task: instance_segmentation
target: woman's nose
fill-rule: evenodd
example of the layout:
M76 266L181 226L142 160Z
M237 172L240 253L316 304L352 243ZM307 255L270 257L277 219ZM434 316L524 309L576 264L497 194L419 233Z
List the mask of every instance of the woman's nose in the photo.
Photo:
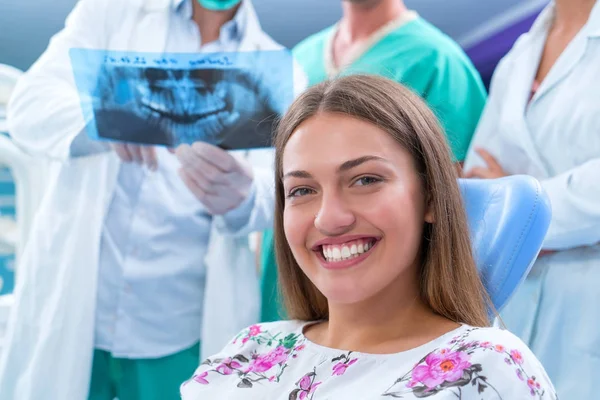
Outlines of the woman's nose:
M355 214L342 197L336 194L330 194L328 195L323 195L319 210L315 218L315 227L325 235L332 236L343 234L352 229L356 221Z

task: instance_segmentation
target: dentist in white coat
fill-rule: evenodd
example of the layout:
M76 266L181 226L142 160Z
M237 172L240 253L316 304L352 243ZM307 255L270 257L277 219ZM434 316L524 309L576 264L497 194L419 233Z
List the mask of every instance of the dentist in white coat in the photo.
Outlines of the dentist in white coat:
M541 361L555 385L561 399L598 399L598 380L600 373L600 78L600 4L593 0L555 0L543 11L529 32L521 37L506 57L501 61L493 78L489 100L481 119L464 166L465 176L477 178L495 178L509 174L529 174L540 180L551 201L553 209L553 218L542 253L529 276L502 313L502 317L508 328L521 337Z
M198 365L200 343L204 354L212 354L242 328L258 321L259 297L254 258L248 246L248 233L271 227L273 204L271 150L250 151L246 160L206 144L179 147L174 155L162 148L116 145L108 149L88 140L68 53L72 47L145 52L204 52L270 50L283 48L262 31L250 0L80 0L66 21L65 28L52 38L48 48L19 83L9 108L9 129L15 142L30 153L49 160L47 189L17 272L16 299L0 361L0 400L82 400L89 399L166 400L179 398L179 386ZM294 71L295 91L304 89L307 81L300 71Z

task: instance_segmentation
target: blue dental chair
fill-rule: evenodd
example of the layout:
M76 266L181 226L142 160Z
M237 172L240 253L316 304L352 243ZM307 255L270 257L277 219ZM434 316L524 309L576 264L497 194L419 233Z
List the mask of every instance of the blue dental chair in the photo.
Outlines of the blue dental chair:
M549 200L538 181L530 176L516 175L492 180L458 179L467 213L476 260L485 286L497 311L501 310L521 283L527 276L540 251L551 220L551 208Z

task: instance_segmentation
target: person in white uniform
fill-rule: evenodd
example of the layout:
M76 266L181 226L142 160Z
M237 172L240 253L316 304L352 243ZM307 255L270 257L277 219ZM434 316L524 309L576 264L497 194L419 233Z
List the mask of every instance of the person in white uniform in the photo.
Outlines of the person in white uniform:
M528 33L523 35L500 63L492 80L490 96L465 162L464 169L466 176L477 178L495 178L510 174L529 174L539 179L552 204L553 215L542 253L526 280L502 312L502 318L507 327L525 341L544 365L562 399L587 399L598 398L596 385L600 369L600 324L600 292L597 287L600 280L600 109L600 81L598 77L600 62L600 3L594 0L557 0L550 3L538 18Z
M68 18L64 29L52 38L48 48L19 83L9 106L9 130L15 142L30 153L50 160L48 187L17 273L16 304L12 312L0 366L0 398L26 400L113 400L179 399L179 385L197 365L201 353L212 353L233 333L258 319L258 285L254 260L248 245L248 233L270 227L273 213L272 150L250 151L246 159L202 142L178 147L175 155L165 149L121 144L108 147L88 138L69 59L70 48L110 49L122 51L200 53L205 52L270 50L283 48L262 31L250 0L80 0ZM301 72L293 75L299 91L306 85Z

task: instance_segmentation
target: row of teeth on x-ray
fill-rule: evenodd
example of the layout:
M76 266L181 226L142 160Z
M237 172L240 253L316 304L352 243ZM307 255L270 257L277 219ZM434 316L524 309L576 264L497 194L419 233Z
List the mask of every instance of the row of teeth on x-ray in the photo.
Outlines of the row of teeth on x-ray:
M178 143L189 143L199 139L200 134L202 139L217 144L223 131L222 121L233 115L226 102L227 86L233 80L240 83L235 71L211 70L176 70L125 68L120 67L104 71L109 75L102 79L104 87L102 98L103 107L108 108L112 106L128 109L151 124L175 136Z

